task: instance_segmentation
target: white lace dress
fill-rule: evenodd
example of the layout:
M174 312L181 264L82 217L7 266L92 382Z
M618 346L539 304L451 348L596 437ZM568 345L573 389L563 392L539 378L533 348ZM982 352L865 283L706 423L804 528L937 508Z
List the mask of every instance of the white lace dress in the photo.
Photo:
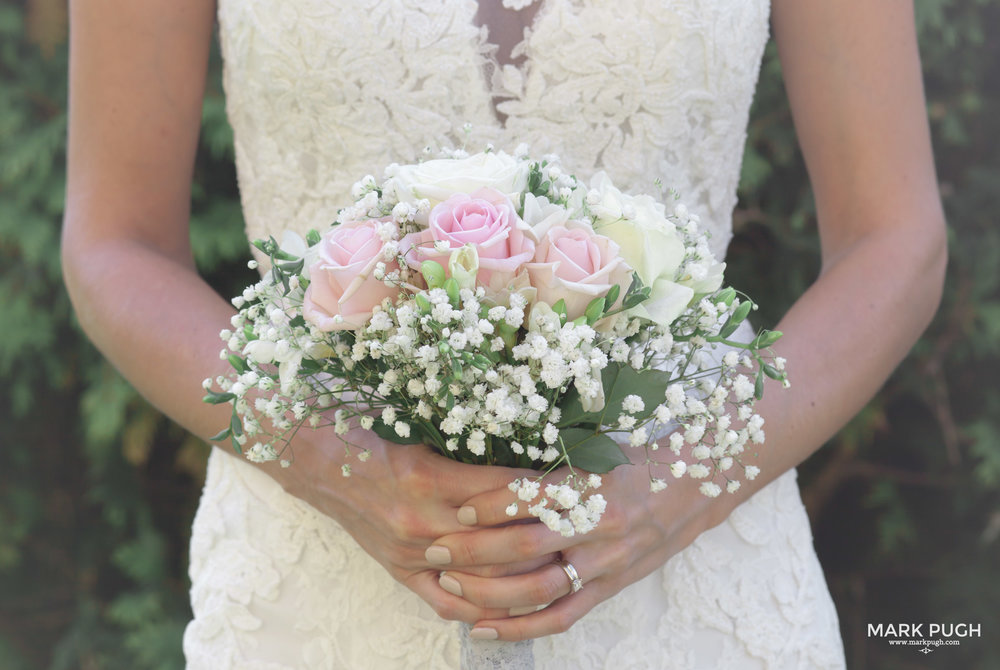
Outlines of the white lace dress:
M604 168L621 186L655 193L654 179L676 189L709 226L720 257L728 243L748 113L768 29L767 0L542 0L524 40L513 50L520 66L497 66L486 29L477 26L475 0L219 0L219 14L227 96L248 235L253 238L325 225L346 202L352 182L393 162L413 162L425 147L456 146L462 124L472 123L471 150L490 142L508 149L527 141L535 153L555 152L581 177ZM194 617L183 642L190 669L432 669L458 667L458 625L440 620L425 603L387 575L337 524L286 493L268 477L238 459L215 450L193 531L190 568ZM837 620L812 543L793 471L778 479L659 570L596 608L567 633L537 640L533 651L539 669L654 668L796 669L844 667Z

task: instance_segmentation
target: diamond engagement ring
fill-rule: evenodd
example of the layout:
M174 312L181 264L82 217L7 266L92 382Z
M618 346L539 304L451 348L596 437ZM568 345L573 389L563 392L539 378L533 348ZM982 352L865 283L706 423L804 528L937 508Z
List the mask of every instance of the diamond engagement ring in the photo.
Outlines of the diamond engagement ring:
M555 560L555 564L561 568L569 579L571 583L571 592L575 593L579 591L583 588L583 583L573 565L564 559Z

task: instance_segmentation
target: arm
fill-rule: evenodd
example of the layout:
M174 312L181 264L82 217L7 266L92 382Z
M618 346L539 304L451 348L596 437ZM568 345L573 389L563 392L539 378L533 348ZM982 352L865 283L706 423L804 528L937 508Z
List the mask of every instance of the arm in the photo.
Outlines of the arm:
M148 400L196 435L212 435L229 421L229 409L202 404L201 380L225 372L227 365L219 359L219 331L228 325L234 310L202 281L195 271L188 235L189 199L207 61L214 20L214 3L208 0L89 0L71 3L70 103L67 196L62 253L65 281L82 326L98 347ZM392 448L367 433L350 437L373 448L373 457L348 480L340 475L344 445L330 430L301 432L295 443L296 465L284 470L273 464L264 467L285 489L338 520L397 579L422 595L443 614L473 618L482 612L468 604L452 609L444 606L423 552L434 537L461 529L455 516L458 505L476 492L502 486L513 476L503 469L461 466L421 448Z
M901 0L825 2L821 0L774 0L773 21L799 138L814 188L823 254L822 274L776 327L785 334L775 349L788 360L793 390L769 389L757 411L766 418L767 444L756 461L763 475L734 494L711 500L701 497L687 477L659 494L649 494L645 466L621 467L605 477L609 507L596 532L566 540L536 524L441 538L437 543L449 546L464 598L485 607L526 607L557 600L545 610L525 616L479 621L483 636L514 640L564 631L595 605L653 571L702 532L722 522L740 502L817 450L872 397L928 324L940 301L946 258L945 230L933 163L911 5ZM464 564L495 563L561 550L588 585L570 597L568 580L558 566L547 566L529 575L492 580L460 574ZM470 499L482 526L501 522L511 494L499 491Z

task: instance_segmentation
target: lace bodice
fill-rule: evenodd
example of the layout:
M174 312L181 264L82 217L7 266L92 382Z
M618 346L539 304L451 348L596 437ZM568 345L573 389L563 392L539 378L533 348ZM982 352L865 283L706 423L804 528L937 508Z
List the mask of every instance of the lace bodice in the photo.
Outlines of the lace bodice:
M462 146L479 151L488 141L508 150L525 141L535 154L554 152L581 178L604 168L621 187L656 194L656 180L680 193L712 231L714 251L722 257L729 239L749 107L768 30L768 2L756 0L543 0L513 56L523 58L521 66L497 67L487 28L477 26L475 0L294 0L220 0L219 14L229 115L235 131L236 158L248 232L251 239L288 228L304 231L331 222L336 209L350 203L349 186L366 174L377 175L389 162L414 162L423 149ZM460 129L466 122L473 126L467 139Z
M655 180L675 189L708 226L716 253L722 256L728 241L749 107L768 30L768 0L543 0L532 8L531 27L500 67L487 29L476 26L477 3L472 0L219 0L220 35L225 63L225 85L249 238L323 226L348 202L352 182L393 162L413 162L425 147L481 147L488 142L509 150L526 141L535 153L554 152L583 179L602 168L623 188L656 193ZM453 669L458 663L458 625L441 621L426 604L394 580L333 521L285 492L271 478L240 460L215 450L191 537L192 620L184 635L189 670ZM539 670L727 668L778 670L843 667L836 617L817 561L793 472L788 472L654 573L596 607L567 633L536 640L533 650ZM468 139L459 130L466 122L473 126Z

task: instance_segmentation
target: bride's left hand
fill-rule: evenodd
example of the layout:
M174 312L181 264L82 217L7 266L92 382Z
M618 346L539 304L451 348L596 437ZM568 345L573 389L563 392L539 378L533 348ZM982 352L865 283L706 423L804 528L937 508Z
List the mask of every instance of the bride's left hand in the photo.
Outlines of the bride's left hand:
M510 524L511 520L529 518L522 502L516 517L506 515L506 508L516 497L507 488L480 494L466 502L460 519L472 520L479 530L448 535L435 541L433 546L447 547L451 558L439 580L443 590L485 609L509 609L511 618L482 620L476 623L473 636L481 639L520 640L564 632L595 606L662 566L669 558L690 544L702 532L722 522L735 504L724 496L711 500L698 491L699 482L687 477L670 481L667 489L654 493L650 491L650 474L646 465L623 465L604 475L600 491L609 502L598 526L587 534L564 537L538 522ZM573 594L568 575L558 563L550 563L526 574L498 577L481 576L481 567L516 563L559 552L575 568L585 587ZM562 480L560 470L545 479Z

